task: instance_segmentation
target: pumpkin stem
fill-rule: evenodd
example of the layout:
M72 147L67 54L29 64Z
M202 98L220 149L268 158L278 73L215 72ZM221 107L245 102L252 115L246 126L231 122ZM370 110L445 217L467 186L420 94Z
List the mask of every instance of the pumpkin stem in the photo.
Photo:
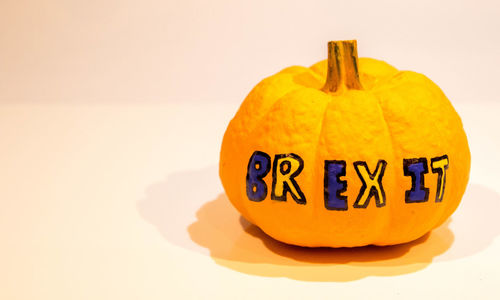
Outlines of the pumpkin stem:
M344 90L345 88L352 89L361 90L362 86L359 77L358 68L357 45L356 40L349 40L345 41L332 41L328 42L328 61L327 78L325 84L322 89L324 92L331 93Z

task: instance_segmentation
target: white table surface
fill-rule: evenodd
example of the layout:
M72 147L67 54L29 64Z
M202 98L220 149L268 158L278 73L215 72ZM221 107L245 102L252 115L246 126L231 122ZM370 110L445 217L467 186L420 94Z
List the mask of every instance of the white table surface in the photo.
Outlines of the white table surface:
M351 250L311 250L283 245L267 237L256 228L242 221L225 196L217 174L218 155L224 129L239 104L235 102L198 102L170 104L112 104L4 104L0 106L0 299L94 299L263 298L383 298L402 296L406 299L455 298L498 299L500 278L500 188L498 171L500 164L500 105L493 102L477 104L454 103L462 116L472 151L472 168L470 182L462 203L450 221L425 238L409 245L384 248L371 247Z
M498 89L500 74L500 5L498 1L410 0L295 1L277 0L230 1L224 0L201 1L121 0L89 1L43 0L35 1L1 0L0 13L0 300L39 300L216 299L500 299L500 105ZM224 195L217 172L220 143L226 126L246 94L259 80L293 64L308 66L326 57L327 40L357 39L359 56L382 59L402 70L421 71L440 86L462 116L472 152L472 166L469 186L462 203L449 222L412 244L387 248L333 249L304 249L279 244L242 220Z

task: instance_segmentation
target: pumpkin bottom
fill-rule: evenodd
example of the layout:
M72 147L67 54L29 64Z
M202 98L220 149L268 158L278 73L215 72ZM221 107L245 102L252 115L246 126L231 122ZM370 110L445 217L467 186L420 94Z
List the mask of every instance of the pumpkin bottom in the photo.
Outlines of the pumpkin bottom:
M291 228L286 226L274 226L267 223L261 225L257 222L245 214L248 212L240 212L245 220L257 227L270 238L289 245L312 248L320 247L339 248L348 248L370 246L388 246L404 244L417 240L428 234L433 230L445 223L449 216L445 218L440 218L438 222L434 220L426 224L422 224L417 228L412 228L408 226L401 226L393 225L396 227L405 229L397 232L390 229L371 231L359 227L351 232L347 235L340 235L333 232L326 232L320 222L307 230L301 230L297 227ZM352 228L353 224L340 223L337 228ZM386 228L392 228L391 225ZM366 222L363 226L367 226Z
M406 244L417 240L423 237L439 226L437 226L415 236L410 238L402 238L396 241L376 241L364 243L343 243L325 239L321 241L298 242L295 240L284 239L280 236L269 233L264 229L257 225L253 224L269 237L279 242L289 245L301 247L312 248L320 248L324 247L331 248L351 248L371 246L384 247Z

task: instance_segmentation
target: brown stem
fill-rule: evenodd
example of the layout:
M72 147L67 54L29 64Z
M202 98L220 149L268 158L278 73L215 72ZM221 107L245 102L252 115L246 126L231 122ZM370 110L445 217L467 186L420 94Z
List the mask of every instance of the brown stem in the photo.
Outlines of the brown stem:
M346 89L344 88L351 89L361 90L362 88L359 77L358 68L357 45L356 40L349 40L345 41L330 41L328 44L328 61L327 78L324 86L322 90L328 93L334 93Z

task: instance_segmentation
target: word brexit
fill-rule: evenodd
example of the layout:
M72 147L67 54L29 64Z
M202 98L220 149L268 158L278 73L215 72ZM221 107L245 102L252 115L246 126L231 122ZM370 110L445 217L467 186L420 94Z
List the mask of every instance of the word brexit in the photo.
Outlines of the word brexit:
M306 197L295 180L304 168L304 160L295 153L281 154L276 154L271 165L271 158L266 152L255 151L250 158L248 165L246 179L246 194L250 201L261 202L267 197L268 191L267 183L263 180L268 174L272 168L272 181L271 200L286 201L288 193L296 203L305 205L307 202ZM379 160L372 173L365 161L357 161L352 164L362 184L353 206L355 208L367 208L371 198L374 198L376 207L384 207L386 203L386 197L383 186L382 181L387 164L386 160ZM341 179L346 173L347 163L343 160L324 160L324 204L326 209L344 211L348 209L347 196L342 194L347 191L347 181ZM424 175L429 173L427 158L412 158L403 160L403 175L411 178L411 189L405 192L405 203L411 203L427 202L429 197L429 188L425 188ZM446 182L446 174L449 164L448 155L431 158L430 162L431 172L437 174L437 187L435 201L440 203L443 199Z

